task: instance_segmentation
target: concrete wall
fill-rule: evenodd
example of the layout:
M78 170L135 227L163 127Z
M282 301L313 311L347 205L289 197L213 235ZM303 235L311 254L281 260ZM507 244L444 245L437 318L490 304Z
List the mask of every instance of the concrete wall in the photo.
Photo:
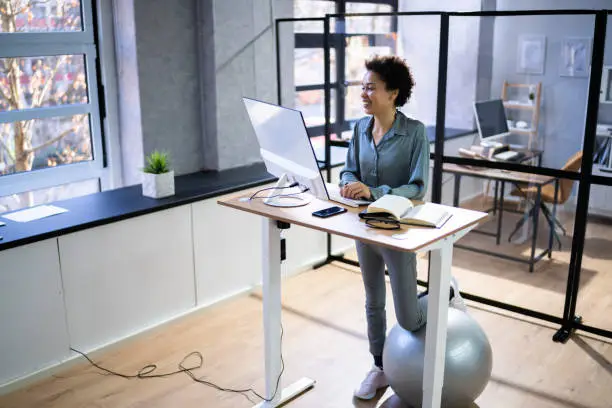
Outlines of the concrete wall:
M276 103L276 65L273 23L275 18L292 16L292 0L243 0L202 2L194 0L178 0L171 3L160 0L114 0L116 51L123 179L123 185L139 184L144 155L156 149L170 152L173 167L177 175L203 170L221 170L249 164L260 161L257 143L241 101L242 95ZM293 69L292 65L286 64L287 69Z
M122 185L132 185L140 182L140 174L137 169L143 165L143 139L141 119L140 94L138 71L136 32L133 1L113 1L113 8L115 43L115 58L117 66L117 102L118 106L122 176Z
M170 2L162 0L136 0L134 4L137 42L137 51L143 142L143 147L145 154L156 149L168 150L174 159L173 164L176 173L182 174L195 171L201 168L203 164L201 142L198 136L201 132L199 98L200 74L198 67L195 8L196 0L177 0Z
M256 140L240 97L245 96L276 103L276 73L275 40L273 33L274 18L291 15L293 10L291 1L257 0L235 0L230 2L221 0L213 2L214 42L214 77L205 79L205 93L213 86L215 90L215 103L207 106L206 117L211 118L216 122L215 131L205 136L217 138L217 169L225 169L261 161Z

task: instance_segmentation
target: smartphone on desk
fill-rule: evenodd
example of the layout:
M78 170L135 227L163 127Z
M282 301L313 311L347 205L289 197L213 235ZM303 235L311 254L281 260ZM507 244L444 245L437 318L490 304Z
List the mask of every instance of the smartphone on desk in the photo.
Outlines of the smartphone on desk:
M323 218L327 218L332 216L346 212L347 212L346 208L341 207L337 206L333 206L328 208L327 208L313 212L312 215L318 217Z

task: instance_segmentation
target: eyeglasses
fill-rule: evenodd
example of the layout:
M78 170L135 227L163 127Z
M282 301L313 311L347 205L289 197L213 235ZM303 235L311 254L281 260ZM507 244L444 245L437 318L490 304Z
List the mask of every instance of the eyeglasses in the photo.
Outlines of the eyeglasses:
M375 219L366 219L365 223L370 227L378 229L392 230L396 230L400 229L400 224L399 222L395 220Z

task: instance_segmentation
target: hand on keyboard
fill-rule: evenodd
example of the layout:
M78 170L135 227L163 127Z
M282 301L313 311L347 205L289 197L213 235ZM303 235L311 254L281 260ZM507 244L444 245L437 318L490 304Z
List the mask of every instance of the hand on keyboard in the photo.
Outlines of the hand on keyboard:
M371 195L369 187L363 183L359 182L353 182L347 184L340 189L340 195L345 198L354 199L370 199Z

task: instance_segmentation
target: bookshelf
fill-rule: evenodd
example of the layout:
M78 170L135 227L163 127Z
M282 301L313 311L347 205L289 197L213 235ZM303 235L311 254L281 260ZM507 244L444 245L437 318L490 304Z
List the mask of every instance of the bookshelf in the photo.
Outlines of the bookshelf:
M541 94L542 86L541 81L535 84L517 83L512 83L504 81L502 89L502 100L506 111L506 115L509 121L509 130L513 133L527 135L529 138L528 146L531 148L537 146L538 138L538 129L540 116L541 102ZM523 121L525 126L520 126Z

